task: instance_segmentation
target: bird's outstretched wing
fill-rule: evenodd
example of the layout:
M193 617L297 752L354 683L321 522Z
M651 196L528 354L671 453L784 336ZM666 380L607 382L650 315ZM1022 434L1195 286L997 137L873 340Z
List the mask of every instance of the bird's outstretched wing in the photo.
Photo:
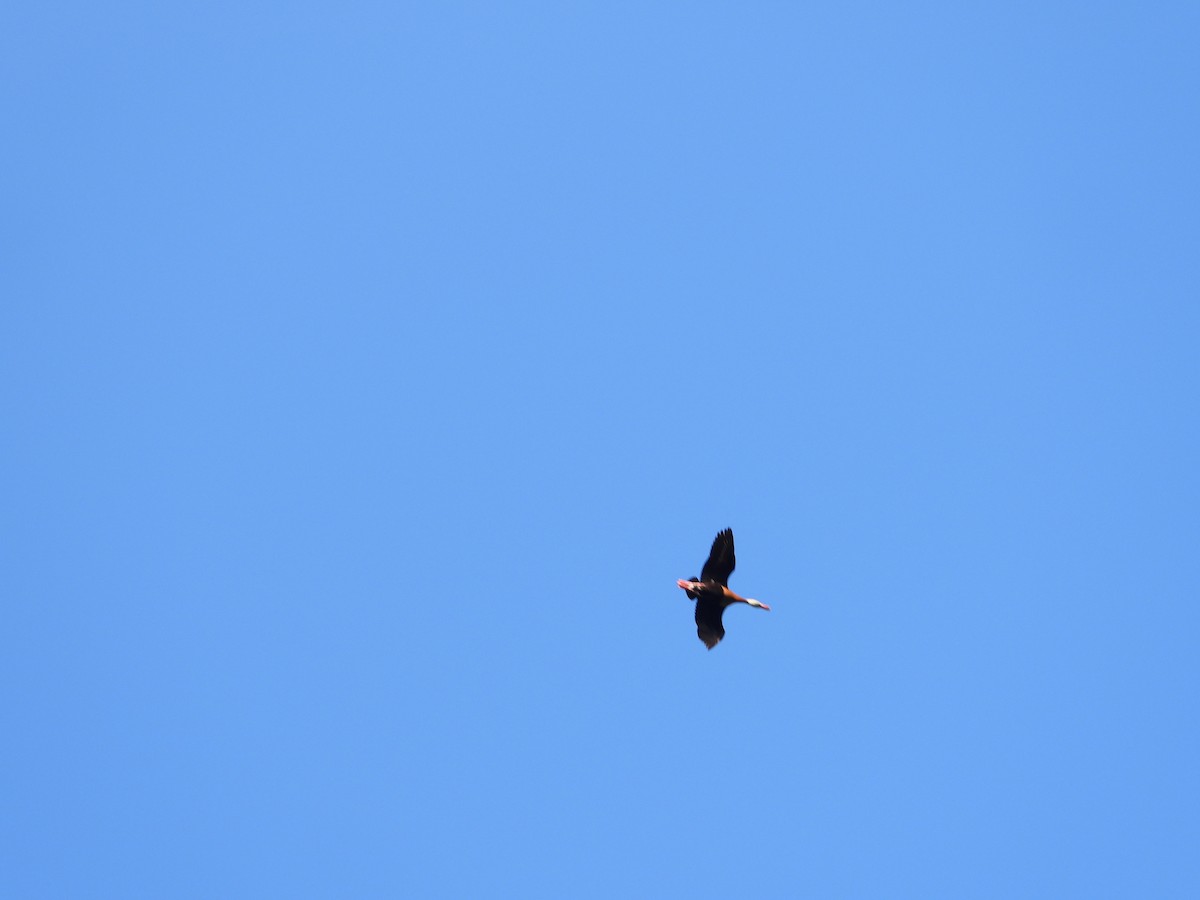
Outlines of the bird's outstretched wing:
M728 579L736 565L733 534L731 529L725 529L718 534L714 540L708 559L704 565L701 575L701 581L716 581L723 585L727 585Z
M709 650L715 647L725 634L722 622L724 607L719 601L712 597L702 594L697 601L695 608L695 620L699 637Z

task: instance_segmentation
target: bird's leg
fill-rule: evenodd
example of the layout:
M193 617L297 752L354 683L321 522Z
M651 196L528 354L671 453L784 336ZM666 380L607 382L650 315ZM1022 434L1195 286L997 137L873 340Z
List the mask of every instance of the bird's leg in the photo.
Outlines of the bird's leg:
M694 582L681 579L677 581L677 586L686 591L695 592L699 592L699 591L703 583L696 581Z

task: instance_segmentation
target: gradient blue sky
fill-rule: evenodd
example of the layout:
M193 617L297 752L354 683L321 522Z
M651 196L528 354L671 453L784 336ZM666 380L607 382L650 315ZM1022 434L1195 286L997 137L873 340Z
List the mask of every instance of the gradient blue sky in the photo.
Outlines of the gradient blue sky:
M1200 527L1200 270L1200 6L1188 4L181 3L10 3L0 15L3 505L1 894L14 897L1200 897ZM725 643L706 653L675 579L696 574L717 529L737 533L736 588L774 608L730 610Z

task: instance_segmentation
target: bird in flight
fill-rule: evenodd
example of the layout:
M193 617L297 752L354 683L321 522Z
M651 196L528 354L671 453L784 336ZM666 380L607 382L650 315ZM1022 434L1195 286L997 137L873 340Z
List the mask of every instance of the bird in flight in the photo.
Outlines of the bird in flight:
M696 601L695 618L699 638L710 651L724 637L725 631L721 621L725 608L734 603L743 603L769 611L769 606L757 600L742 597L728 588L727 582L736 564L732 529L725 529L719 533L714 540L709 556L703 567L700 577L689 580L677 579L677 585L686 592L688 597Z

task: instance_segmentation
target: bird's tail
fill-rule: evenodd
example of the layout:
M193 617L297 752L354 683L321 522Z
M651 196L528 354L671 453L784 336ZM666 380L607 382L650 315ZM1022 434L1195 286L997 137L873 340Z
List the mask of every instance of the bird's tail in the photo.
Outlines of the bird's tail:
M686 593L689 599L694 600L699 596L697 593L690 590L685 590ZM696 583L701 579L697 576L689 580Z

